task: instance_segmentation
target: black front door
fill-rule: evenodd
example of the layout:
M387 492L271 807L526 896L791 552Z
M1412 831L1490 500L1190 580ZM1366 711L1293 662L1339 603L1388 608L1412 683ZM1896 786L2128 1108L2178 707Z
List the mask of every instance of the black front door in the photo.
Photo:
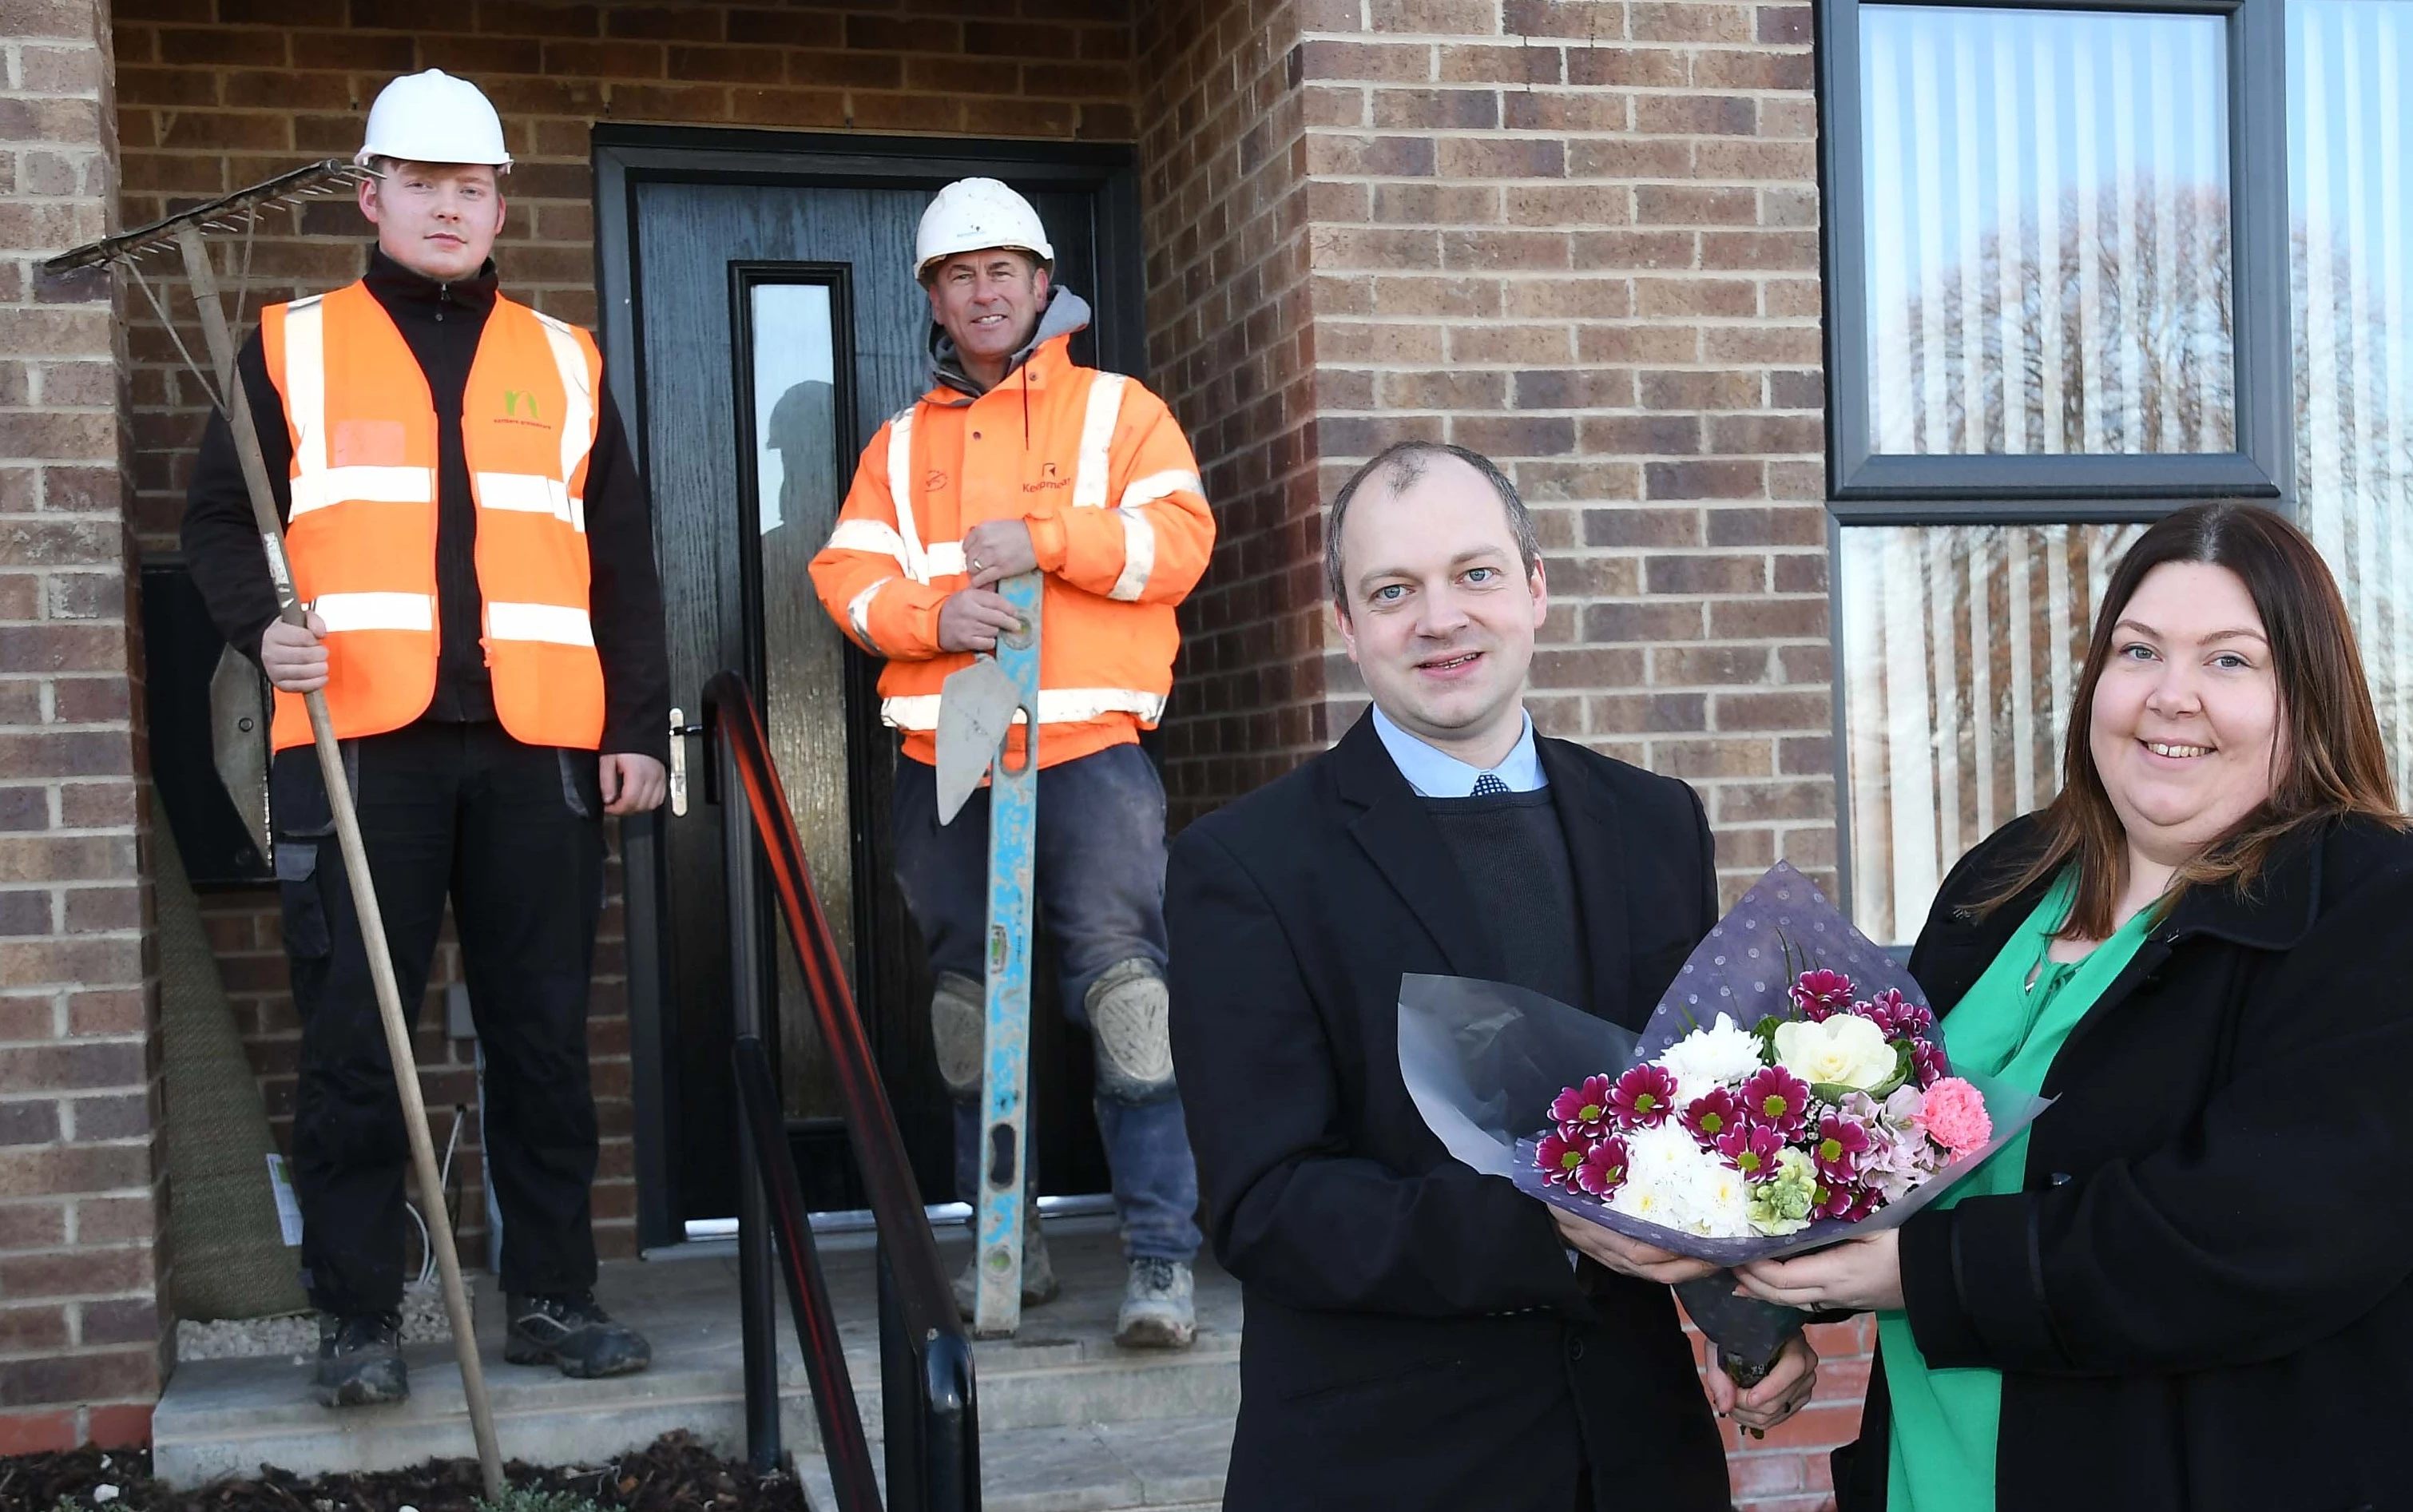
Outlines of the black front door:
M725 667L742 671L754 689L816 887L839 948L926 1201L954 1197L948 1104L929 1043L926 963L892 877L888 801L897 740L878 719L877 664L841 637L814 597L806 566L826 539L862 449L885 419L926 388L927 301L912 276L915 227L934 190L976 172L1012 182L1039 208L1058 254L1058 281L1092 300L1097 324L1073 344L1075 360L1138 374L1142 343L1130 151L625 128L597 133L599 234L608 363L651 487L676 704L696 719L703 683ZM630 1001L642 1243L676 1242L688 1223L736 1211L735 1134L729 1087L730 978L720 812L704 798L705 745L692 741L689 809L629 827ZM782 926L766 915L765 1001L774 1005L781 1083L809 1198L818 1208L865 1207L844 1143L840 1105ZM1033 1079L1044 1192L1103 1192L1108 1179L1089 1111L1089 1053L1062 1017L1044 959L1034 986Z

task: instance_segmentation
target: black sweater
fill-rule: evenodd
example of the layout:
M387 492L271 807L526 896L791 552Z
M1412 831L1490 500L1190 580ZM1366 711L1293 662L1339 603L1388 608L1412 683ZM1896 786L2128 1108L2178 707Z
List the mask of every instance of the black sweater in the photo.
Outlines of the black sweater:
M476 513L459 426L466 382L497 286L492 261L473 279L446 284L430 280L373 249L364 284L395 322L426 377L438 422L437 537L438 675L426 718L455 723L496 718L481 643L482 604L474 562ZM669 677L663 614L645 494L608 387L598 394L599 422L585 490L585 534L590 558L589 609L607 699L600 751L668 758ZM214 412L202 437L182 531L188 567L220 630L237 648L257 661L263 630L276 615L276 602L227 421ZM280 518L289 517L290 432L256 331L237 357Z

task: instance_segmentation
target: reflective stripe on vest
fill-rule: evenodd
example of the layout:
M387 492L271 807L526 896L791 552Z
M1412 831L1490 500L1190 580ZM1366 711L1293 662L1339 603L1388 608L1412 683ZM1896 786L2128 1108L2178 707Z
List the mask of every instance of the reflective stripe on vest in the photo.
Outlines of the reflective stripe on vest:
M843 521L832 534L830 547L878 552L893 556L906 575L922 584L967 571L961 541L924 543L917 528L910 439L919 402L899 411L890 422L887 459L891 502L898 525L893 530L877 521ZM1073 508L1103 508L1111 486L1112 440L1128 378L1121 374L1096 373L1087 396L1071 502ZM1110 597L1130 601L1141 596L1153 565L1155 541L1152 525L1139 512L1128 489L1122 513L1127 564Z
M1095 719L1112 712L1136 715L1142 724L1153 724L1160 720L1167 696L1140 689L1093 688L1089 689L1042 689L1038 704L1041 724L1077 723ZM882 701L882 718L888 725L909 732L929 732L937 729L940 700L939 694L891 697ZM1014 714L1014 723L1025 722L1020 709Z

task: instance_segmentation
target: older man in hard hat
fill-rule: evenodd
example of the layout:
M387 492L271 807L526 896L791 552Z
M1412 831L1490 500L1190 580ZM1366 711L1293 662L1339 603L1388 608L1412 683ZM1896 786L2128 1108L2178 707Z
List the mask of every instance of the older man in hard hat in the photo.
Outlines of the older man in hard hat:
M668 658L645 497L589 334L498 295L490 251L506 217L498 176L511 166L496 112L474 85L433 70L390 82L369 112L359 206L377 233L365 277L325 295L270 306L238 359L308 617L305 628L281 622L226 422L212 419L190 489L183 542L215 619L231 644L257 657L276 689L271 795L284 938L302 1032L292 1136L304 1282L322 1316L315 1394L330 1407L392 1401L408 1394L397 1327L406 1246L406 1135L360 932L300 694L323 688L345 759L404 1004L419 1005L449 896L481 1050L484 1167L499 1207L509 1359L595 1377L644 1368L647 1343L598 1308L589 1194L599 1149L585 1025L605 861L602 818L654 808L666 792Z
M933 1030L940 1070L955 1101L958 1195L976 1195L988 821L984 791L943 826L936 814L934 735L943 678L993 646L1017 617L994 585L1035 569L1044 572L1035 891L1057 951L1064 1002L1093 1037L1098 1116L1130 1264L1117 1335L1124 1344L1183 1348L1192 1341L1196 1181L1166 1033L1163 790L1137 734L1161 718L1178 642L1174 611L1206 568L1215 528L1191 449L1164 404L1135 380L1076 364L1069 344L1090 318L1085 302L1051 282L1053 249L1036 211L1005 184L975 177L942 188L920 222L916 267L932 308L931 387L873 437L813 577L824 607L861 646L888 661L880 682L885 719L904 733L895 798L898 880L934 966ZM1026 1226L1025 1304L1045 1302L1058 1290L1034 1215ZM967 1318L977 1288L969 1268L955 1285ZM1009 736L1007 760L1020 762L1025 730Z

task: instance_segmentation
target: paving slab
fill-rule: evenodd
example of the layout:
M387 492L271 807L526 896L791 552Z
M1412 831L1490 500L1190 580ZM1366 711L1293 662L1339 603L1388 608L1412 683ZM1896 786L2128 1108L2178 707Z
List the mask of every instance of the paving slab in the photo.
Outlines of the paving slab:
M1209 1512L1220 1506L1234 1429L1232 1416L1069 1426L982 1433L983 1505L985 1512ZM838 1505L824 1463L817 1457L800 1457L798 1470L813 1512L832 1512ZM880 1465L879 1445L874 1444L875 1465Z
M1191 1352L1125 1351L1111 1340L1124 1267L1109 1219L1052 1223L1047 1231L1065 1295L1027 1313L1018 1338L974 1345L985 1468L1044 1463L1052 1444L1080 1474L1098 1468L1097 1494L1158 1499L1096 1503L1101 1507L1171 1505L1150 1487L1201 1484L1172 1460L1140 1470L1115 1449L1117 1425L1182 1423L1166 1443L1187 1445L1220 1420L1225 1447L1238 1399L1238 1285L1206 1261L1198 1268L1199 1342ZM474 1302L481 1349L505 1456L553 1464L591 1462L640 1447L674 1428L690 1431L723 1454L744 1450L744 1408L734 1256L607 1263L597 1292L611 1312L645 1331L655 1349L653 1367L637 1375L587 1383L501 1361L502 1301L489 1288ZM302 1475L391 1468L474 1453L458 1372L448 1344L407 1347L414 1396L400 1405L328 1412L308 1401L309 1364L286 1357L185 1362L174 1371L154 1416L154 1472L171 1486L189 1487L270 1464ZM836 1237L822 1247L823 1267L864 1421L877 1434L881 1405L873 1254L867 1237ZM818 1424L782 1298L779 1340L784 1445L802 1457L819 1447ZM951 1272L970 1253L960 1229L940 1243Z

